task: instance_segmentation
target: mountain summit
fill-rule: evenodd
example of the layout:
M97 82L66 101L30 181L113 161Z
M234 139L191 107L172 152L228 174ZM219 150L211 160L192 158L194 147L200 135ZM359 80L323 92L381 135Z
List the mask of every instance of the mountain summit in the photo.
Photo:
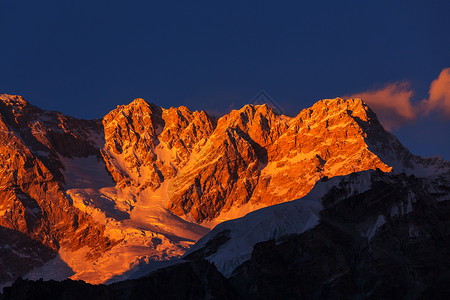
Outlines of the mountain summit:
M0 157L1 161L0 220L2 235L10 237L0 240L5 259L1 260L2 282L7 282L26 274L30 278L75 278L97 283L122 279L128 271L144 264L178 258L195 242L220 222L240 217L253 210L305 196L319 180L366 170L378 170L424 177L449 172L450 164L438 158L424 159L413 155L390 133L384 130L373 111L360 99L333 99L321 100L292 118L278 114L266 105L247 105L218 119L211 117L206 112L191 111L186 107L166 109L138 98L128 105L119 106L100 120L80 120L56 112L44 111L30 104L19 96L0 95ZM21 247L21 243L27 243L47 254L39 257ZM55 273L63 265L68 272ZM19 257L23 263L17 266L14 259Z

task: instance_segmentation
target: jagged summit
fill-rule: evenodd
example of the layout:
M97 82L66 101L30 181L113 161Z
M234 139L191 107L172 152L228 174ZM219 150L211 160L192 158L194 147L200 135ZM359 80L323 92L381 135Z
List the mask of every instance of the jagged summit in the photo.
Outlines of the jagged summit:
M148 103L143 99L141 98L137 98L133 100L130 104L131 105L137 106L146 105L148 106L150 104Z
M309 122L314 121L325 122L324 127L334 126L328 121L332 120L336 123L339 122L341 123L348 122L347 116L353 119L362 127L367 126L364 124L373 124L377 127L381 126L376 115L364 101L360 99L350 99L337 98L333 99L326 99L320 100L311 107L303 110L293 119L303 121L308 120Z
M23 105L27 104L27 100L26 102L22 97L18 95L14 95L0 94L0 100L4 103L8 105Z
M55 112L43 111L29 104L19 96L0 95L0 120L2 144L0 148L1 171L0 182L6 188L0 191L0 210L9 212L0 216L0 224L4 227L21 232L29 237L51 246L76 273L73 277L95 282L103 282L143 262L179 257L195 241L205 234L214 225L226 220L233 219L259 208L300 198L307 194L319 180L366 170L414 174L420 177L447 172L450 168L448 163L440 159L423 159L413 155L391 134L385 131L370 108L360 99L332 99L322 100L293 117L276 114L268 105L247 105L218 119L211 117L203 111L192 111L184 106L166 109L139 98L127 105L120 105L100 120L80 120ZM92 251L89 247L99 250L96 257L85 260L85 256ZM85 236L75 244L70 243L81 231ZM18 104L26 108L14 113L10 109Z

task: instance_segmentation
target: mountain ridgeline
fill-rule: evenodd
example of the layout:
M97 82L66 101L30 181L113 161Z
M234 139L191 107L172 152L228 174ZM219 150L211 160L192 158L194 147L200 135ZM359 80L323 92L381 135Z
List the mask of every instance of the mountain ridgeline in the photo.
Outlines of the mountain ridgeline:
M82 120L37 108L20 97L2 94L0 98L0 230L0 254L0 283L7 284L22 276L33 279L82 279L91 283L110 283L137 276L134 272L153 263L177 259L188 251L191 256L215 262L219 271L228 277L240 265L251 257L252 248L246 249L242 257L228 260L215 249L204 250L214 230L192 247L210 229L221 222L241 217L254 210L301 198L307 195L316 184L331 178L368 170L411 176L430 183L446 182L450 164L437 157L425 159L412 154L390 133L385 131L370 108L360 99L323 99L294 117L278 115L267 105L247 105L220 118L213 118L204 112L192 111L185 107L166 109L138 98L128 105L119 106L100 120ZM298 208L303 214L298 226L279 233L298 234L313 229L322 217L321 196L318 203ZM251 246L268 239L256 238ZM446 191L435 185L445 195Z

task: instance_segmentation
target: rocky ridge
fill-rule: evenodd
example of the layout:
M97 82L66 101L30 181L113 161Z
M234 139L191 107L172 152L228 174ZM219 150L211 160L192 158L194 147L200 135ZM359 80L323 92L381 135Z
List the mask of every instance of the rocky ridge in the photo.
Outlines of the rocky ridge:
M448 169L448 164L442 161L427 160L414 156L380 125L374 113L360 99L344 99L319 100L313 107L304 110L294 118L278 115L267 105L256 106L248 105L216 120L201 112L190 112L186 107L163 109L139 99L126 106L120 106L104 118L106 147L103 152L109 170L116 180L125 186L136 186L141 190L149 187L153 192L166 182L169 209L177 215L183 217L187 215L196 222L212 221L233 208L248 204L265 206L299 198L307 194L317 181L324 176L331 177L369 169L403 172L418 174L429 169L432 173L437 168ZM120 155L125 167L121 168L109 163Z
M97 257L103 252L111 248L116 242L104 236L103 227L92 220L91 216L75 208L63 188L64 178L57 167L62 167L57 157L58 154L70 156L75 152L83 154L95 152L95 148L88 144L80 144L76 138L64 129L69 122L73 131L77 130L81 133L93 123L75 121L55 112L45 112L29 104L19 97L0 95L0 110L0 198L0 225L3 232L13 229L15 238L9 237L1 240L2 251L9 252L9 256L2 256L1 265L2 273L1 282L12 280L54 256L61 246L75 251L83 247L90 248L88 258ZM29 257L29 264L24 264L23 268L16 268L14 258L22 259ZM14 249L18 243L22 245L23 249ZM47 253L39 257L35 257L39 252ZM11 239L16 240L15 244L10 245ZM67 148L61 145L74 146Z
M128 105L119 106L101 120L80 120L55 112L41 111L18 96L1 95L0 110L2 177L1 211L0 226L17 231L57 253L58 257L27 275L36 279L45 274L52 278L51 268L62 261L70 267L74 278L96 283L127 278L127 272L148 263L179 257L216 223L242 216L255 209L303 197L321 179L372 169L409 173L420 177L446 172L450 164L439 159L423 159L413 155L380 125L374 113L359 99L324 99L292 118L276 114L268 105L247 105L218 119L212 118L204 112L192 112L186 107L165 109L138 98ZM43 263L44 260L22 269L22 274ZM12 267L6 262L3 267L7 271ZM10 280L20 273L11 273ZM54 279L64 279L68 273Z

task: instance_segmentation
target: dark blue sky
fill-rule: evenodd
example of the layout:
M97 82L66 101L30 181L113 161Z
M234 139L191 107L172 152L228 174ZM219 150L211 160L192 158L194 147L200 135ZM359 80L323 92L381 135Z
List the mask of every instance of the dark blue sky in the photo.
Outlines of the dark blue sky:
M212 112L226 112L230 107L238 108L247 103L262 89L266 90L286 112L293 114L321 99L351 94L381 87L388 83L408 81L414 93L413 102L426 98L430 84L439 74L443 68L450 67L450 1L228 1L218 2L154 1L59 0L41 1L0 0L0 93L19 94L35 105L45 109L58 110L77 117L88 118L101 117L120 104L126 104L138 96L164 107L185 105L192 109L202 109ZM430 114L393 132L414 153L426 156L439 154L450 160L449 121Z

